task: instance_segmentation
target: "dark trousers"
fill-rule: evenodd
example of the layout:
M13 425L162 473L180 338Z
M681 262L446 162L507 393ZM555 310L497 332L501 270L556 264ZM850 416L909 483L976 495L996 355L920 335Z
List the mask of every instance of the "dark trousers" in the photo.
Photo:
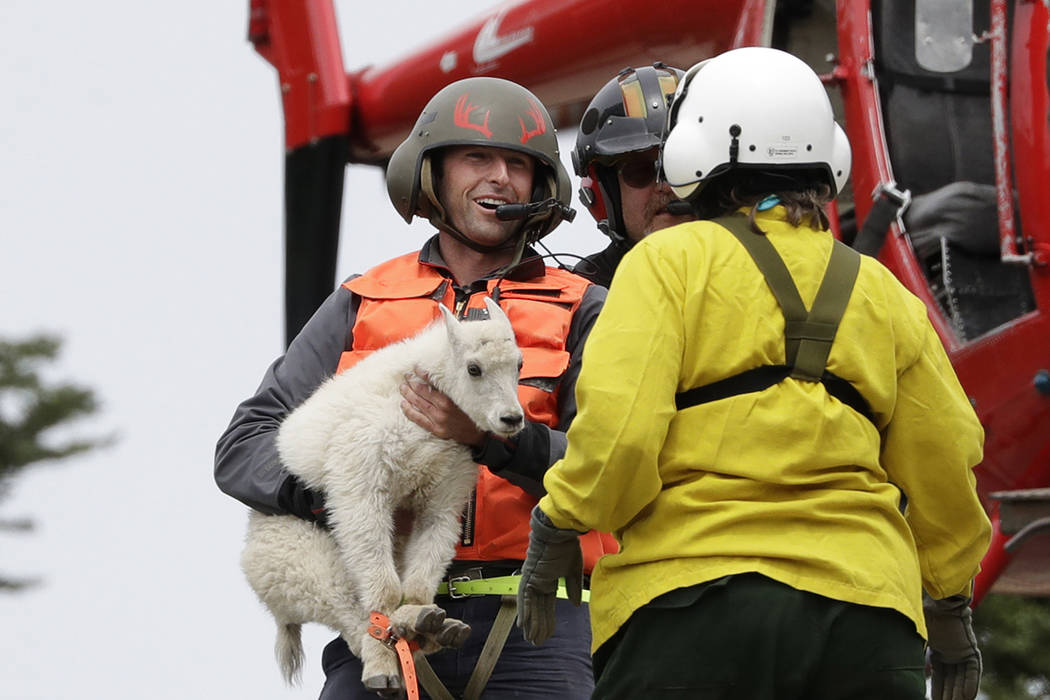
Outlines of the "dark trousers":
M541 646L534 646L523 639L520 628L513 626L505 646L481 697L485 700L516 698L532 700L585 700L591 697L593 681L590 653L591 638L587 605L576 607L560 598L557 602L557 625L555 635ZM460 697L470 677L499 608L500 596L483 596L455 599L440 595L434 600L451 616L471 625L471 635L463 648L442 650L426 657L436 673L454 697ZM337 638L326 646L322 659L326 681L319 700L376 700L377 695L366 691L361 682L362 663L351 654L342 638ZM430 697L420 687L421 698Z
M924 642L909 619L894 610L845 603L798 590L757 574L743 574L669 592L636 611L626 624L596 652L594 662L597 679L594 700L920 700L925 697Z

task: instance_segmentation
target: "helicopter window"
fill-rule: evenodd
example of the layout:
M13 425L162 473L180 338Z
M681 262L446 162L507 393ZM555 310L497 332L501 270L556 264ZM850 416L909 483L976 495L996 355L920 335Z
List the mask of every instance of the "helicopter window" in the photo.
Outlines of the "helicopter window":
M911 190L914 202L904 216L905 229L931 290L961 340L972 340L1035 308L1027 267L1000 263L999 236L991 106L991 67L989 42L975 44L971 38L989 29L991 0L872 0L872 15L875 32L875 60L887 145L894 177L899 186ZM956 52L938 50L956 41Z
M927 71L947 73L962 70L971 64L973 56L973 6L970 0L915 0L915 57L919 66Z
M875 35L875 57L888 145L895 178L899 185L917 194L929 193L956 180L995 185L990 97L990 48L988 43L973 45L969 64L963 69L952 72L931 71L920 64L916 54L918 4L931 0L873 0L872 7ZM983 33L990 25L990 0L975 0L971 4L972 32Z

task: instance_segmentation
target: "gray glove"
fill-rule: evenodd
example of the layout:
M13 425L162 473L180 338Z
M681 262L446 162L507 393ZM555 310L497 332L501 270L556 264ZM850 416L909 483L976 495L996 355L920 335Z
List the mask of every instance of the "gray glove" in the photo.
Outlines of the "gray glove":
M555 603L559 579L565 577L568 598L577 606L581 605L583 576L583 561L578 530L556 528L546 514L537 505L532 511L530 520L531 534L518 591L518 624L522 629L524 638L534 644L541 644L553 634L556 622Z
M932 700L973 700L977 697L982 669L982 663L971 621L970 598L961 594L936 601L924 593L923 604L928 635L932 673Z

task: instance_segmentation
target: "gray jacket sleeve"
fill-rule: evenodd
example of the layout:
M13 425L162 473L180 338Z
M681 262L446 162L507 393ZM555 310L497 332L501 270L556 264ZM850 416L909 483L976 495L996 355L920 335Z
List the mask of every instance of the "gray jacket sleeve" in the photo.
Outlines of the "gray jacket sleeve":
M290 345L286 352L268 368L255 394L238 406L229 425L217 442L214 475L220 490L255 509L270 514L290 512L289 505L281 500L282 486L288 492L285 482L291 479L279 460L275 443L277 430L282 420L326 379L335 374L341 354L352 342L351 334L356 314L356 302L353 294L340 286L321 306Z
M541 423L527 422L525 427L513 440L505 441L490 437L474 450L474 459L537 498L545 494L542 482L547 469L563 456L566 448L566 432L576 414L575 386L579 374L584 344L604 303L607 291L604 287L593 285L587 289L570 325L566 348L570 354L569 364L558 385L559 423L555 430Z

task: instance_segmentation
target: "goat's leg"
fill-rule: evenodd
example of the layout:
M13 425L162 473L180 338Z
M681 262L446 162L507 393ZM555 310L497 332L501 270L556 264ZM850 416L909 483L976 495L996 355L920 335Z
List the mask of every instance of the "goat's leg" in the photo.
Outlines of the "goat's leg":
M459 518L476 480L477 469L472 463L451 471L449 478L434 487L430 492L418 495L415 501L415 524L405 543L401 561L404 602L408 604L427 604L432 602L437 587L454 556L461 529Z
M379 611L389 617L401 602L402 589L393 558L393 507L383 486L374 482L346 492L329 494L326 503L333 535L339 547L347 573L356 584L363 612L358 643L347 642L353 648L358 646L363 667L362 681L367 689L382 694L398 694L403 687L396 657L393 651L367 634L367 617L370 611Z
M359 657L362 662L362 683L367 690L378 694L384 697L400 698L405 687L400 672L400 668L395 651L391 649L381 642L371 637L366 630L361 637L361 644Z
M455 548L460 528L456 515L425 513L417 517L416 525L407 540L402 558L402 581L403 601L407 604L426 604L432 602L436 589L455 554Z
M419 638L422 650L427 653L442 647L463 645L469 635L470 627L456 619L446 619L443 611L432 603L437 586L454 555L460 528L458 516L462 508L462 492L468 492L474 480L467 482L465 478L458 484L447 484L447 489L439 490L423 501L416 516L416 525L408 539L402 559L404 603L395 614L394 621L407 635Z
M392 506L385 496L385 489L365 486L348 493L334 493L327 496L326 507L332 534L340 550L347 573L358 589L362 605L389 615L402 600L402 586L394 563Z

